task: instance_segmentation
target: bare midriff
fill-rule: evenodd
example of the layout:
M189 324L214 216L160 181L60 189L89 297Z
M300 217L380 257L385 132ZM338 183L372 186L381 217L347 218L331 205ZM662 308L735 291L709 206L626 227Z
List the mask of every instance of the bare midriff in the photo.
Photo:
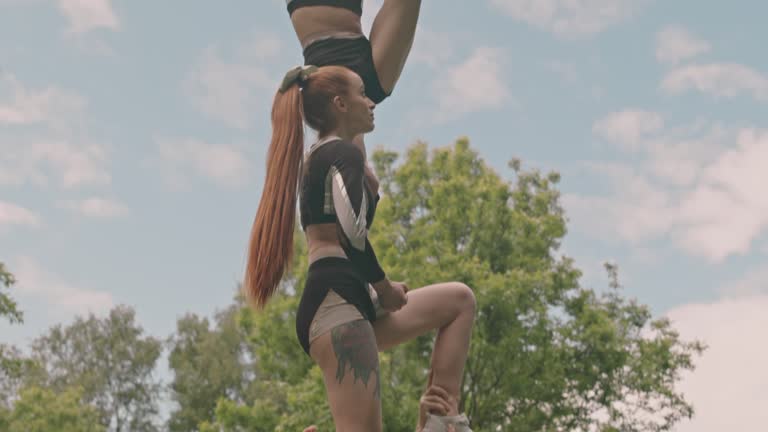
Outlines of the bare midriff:
M305 233L308 247L308 263L310 264L318 259L325 257L340 257L344 258L348 257L339 243L336 224L332 223L318 224L308 226Z
M291 20L296 34L303 48L314 41L332 36L337 37L354 37L363 35L360 17L352 11L343 8L331 6L308 6L297 9L292 13Z

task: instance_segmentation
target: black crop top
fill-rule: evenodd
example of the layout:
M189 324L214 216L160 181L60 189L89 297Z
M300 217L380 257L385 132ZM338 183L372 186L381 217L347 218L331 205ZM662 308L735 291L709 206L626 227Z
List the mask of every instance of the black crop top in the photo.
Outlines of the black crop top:
M367 236L368 230L373 222L380 194L373 195L365 179L364 172L365 160L362 152L352 143L336 137L329 137L312 145L305 159L300 196L300 214L302 229L313 224L336 223L341 245L350 260L366 280L370 283L381 281L385 276Z
M362 0L286 0L287 9L290 16L297 8L308 6L332 6L339 7L350 10L360 16L362 15Z

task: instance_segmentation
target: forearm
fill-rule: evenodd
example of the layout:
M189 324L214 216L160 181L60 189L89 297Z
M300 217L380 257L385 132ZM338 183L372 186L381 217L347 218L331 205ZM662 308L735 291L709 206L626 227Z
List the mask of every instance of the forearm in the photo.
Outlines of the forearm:
M379 295L383 292L385 292L391 289L392 289L391 283L390 283L389 279L385 277L385 278L379 281L371 283L374 289Z

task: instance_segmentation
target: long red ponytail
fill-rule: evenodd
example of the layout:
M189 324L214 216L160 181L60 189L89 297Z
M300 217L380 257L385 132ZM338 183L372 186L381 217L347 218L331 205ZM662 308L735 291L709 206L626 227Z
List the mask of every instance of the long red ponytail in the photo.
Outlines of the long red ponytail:
M264 307L277 288L292 258L298 189L304 154L304 135L303 122L305 118L309 126L321 133L331 130L334 126L334 120L328 109L329 104L334 95L345 93L349 90L349 70L336 66L328 66L321 68L306 79L303 91L296 83L275 95L271 116L273 130L267 157L267 165L265 182L257 213L251 230L243 289L249 304L258 308Z
M246 297L253 306L263 307L277 288L293 253L293 236L295 221L299 173L302 165L304 140L302 95L298 85L293 85L283 93L278 92L275 97L271 114L273 131L267 157L265 184L251 233L244 283Z

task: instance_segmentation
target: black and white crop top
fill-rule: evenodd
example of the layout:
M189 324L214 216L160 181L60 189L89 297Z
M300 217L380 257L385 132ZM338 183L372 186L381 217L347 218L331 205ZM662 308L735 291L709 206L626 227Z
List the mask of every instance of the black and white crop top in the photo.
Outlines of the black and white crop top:
M373 195L364 175L365 160L362 152L351 142L343 140L335 136L331 136L317 142L311 146L305 159L300 191L300 214L302 229L312 224L337 223L340 243L352 263L369 283L381 281L385 276L367 236L369 229L373 222L380 194Z
M308 6L330 6L339 7L350 10L360 16L362 15L362 0L286 0L287 9L290 16L297 8Z

